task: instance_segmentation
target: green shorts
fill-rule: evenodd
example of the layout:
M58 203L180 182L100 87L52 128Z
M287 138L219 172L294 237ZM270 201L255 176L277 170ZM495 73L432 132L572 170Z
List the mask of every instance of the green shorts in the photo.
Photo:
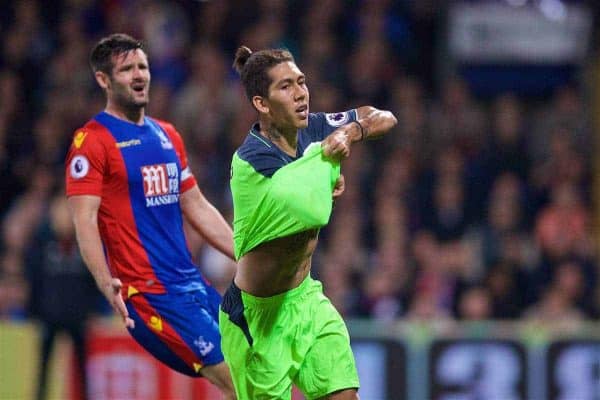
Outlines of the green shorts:
M340 315L323 293L321 283L308 277L296 288L275 296L263 298L249 295L232 284L223 299L219 316L222 350L231 372L238 400L290 399L292 384L296 385L307 399L315 399L339 390L359 387L359 381L346 327Z

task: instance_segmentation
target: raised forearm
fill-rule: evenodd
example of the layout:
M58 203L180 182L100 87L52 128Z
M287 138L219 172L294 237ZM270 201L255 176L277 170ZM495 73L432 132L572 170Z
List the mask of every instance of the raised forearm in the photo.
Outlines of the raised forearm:
M355 127L352 139L354 142L363 139L374 139L382 136L390 131L397 123L396 117L389 111L377 109L371 106L364 106L357 109L358 116L357 120L359 124L354 123Z
M347 158L350 154L351 144L357 142L368 139L374 139L384 135L392 129L396 124L397 120L391 112L377 109L371 106L364 106L356 109L358 118L338 128L323 140L321 144L324 150L324 155L331 158L341 160Z
M180 201L182 211L186 219L195 230L212 246L234 260L233 239L233 235L231 227L217 209L203 196L198 187L195 187L182 194Z

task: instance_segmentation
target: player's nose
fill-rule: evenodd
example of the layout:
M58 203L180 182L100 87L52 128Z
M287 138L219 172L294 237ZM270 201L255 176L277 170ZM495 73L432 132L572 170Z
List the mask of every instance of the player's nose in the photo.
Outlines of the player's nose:
M298 100L303 100L305 97L306 99L307 91L304 87L303 87L298 85L296 88L295 95L295 99Z
M134 80L143 80L145 76L145 71L138 67L135 67L133 70L133 76Z

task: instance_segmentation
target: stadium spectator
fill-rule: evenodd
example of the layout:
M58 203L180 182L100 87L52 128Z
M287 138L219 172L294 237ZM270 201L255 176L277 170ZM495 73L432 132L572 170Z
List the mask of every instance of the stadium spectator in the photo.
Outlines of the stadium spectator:
M38 371L36 399L41 400L47 398L47 385L49 374L50 359L58 334L64 331L69 336L74 347L77 365L76 370L79 392L77 396L81 399L88 398L86 367L86 330L88 318L92 312L98 310L102 297L80 256L77 246L74 229L65 196L61 191L51 197L48 211L37 228L27 252L25 268L30 284L29 309L30 315L39 320L41 326L40 347L40 362Z

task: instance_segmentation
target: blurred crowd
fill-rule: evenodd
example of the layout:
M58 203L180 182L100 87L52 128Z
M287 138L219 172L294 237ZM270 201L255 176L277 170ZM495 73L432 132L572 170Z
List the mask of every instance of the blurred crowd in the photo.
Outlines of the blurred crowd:
M64 196L64 158L74 131L104 107L104 97L94 81L87 61L93 42L109 32L125 32L145 40L152 73L151 99L147 114L173 122L186 142L192 169L205 195L232 221L231 199L228 182L230 159L256 117L231 66L236 47L243 43L252 49L287 47L307 77L313 112L336 112L367 104L393 111L399 121L394 131L382 140L356 145L351 158L342 165L347 190L335 206L330 225L321 231L321 242L313 262L314 275L323 281L326 293L345 317L470 320L532 318L555 321L597 318L600 307L597 254L592 227L592 126L584 82L572 81L543 96L527 97L505 91L481 99L458 74L438 77L440 59L435 57L443 24L442 1L257 0L240 2L231 0L205 1L66 0L54 2L24 0L3 2L0 8L0 233L0 319L28 319L39 314L52 296L63 296L75 283L76 268L59 268L73 256L73 234L53 211ZM230 282L234 265L190 233L189 245L204 273L221 292Z

